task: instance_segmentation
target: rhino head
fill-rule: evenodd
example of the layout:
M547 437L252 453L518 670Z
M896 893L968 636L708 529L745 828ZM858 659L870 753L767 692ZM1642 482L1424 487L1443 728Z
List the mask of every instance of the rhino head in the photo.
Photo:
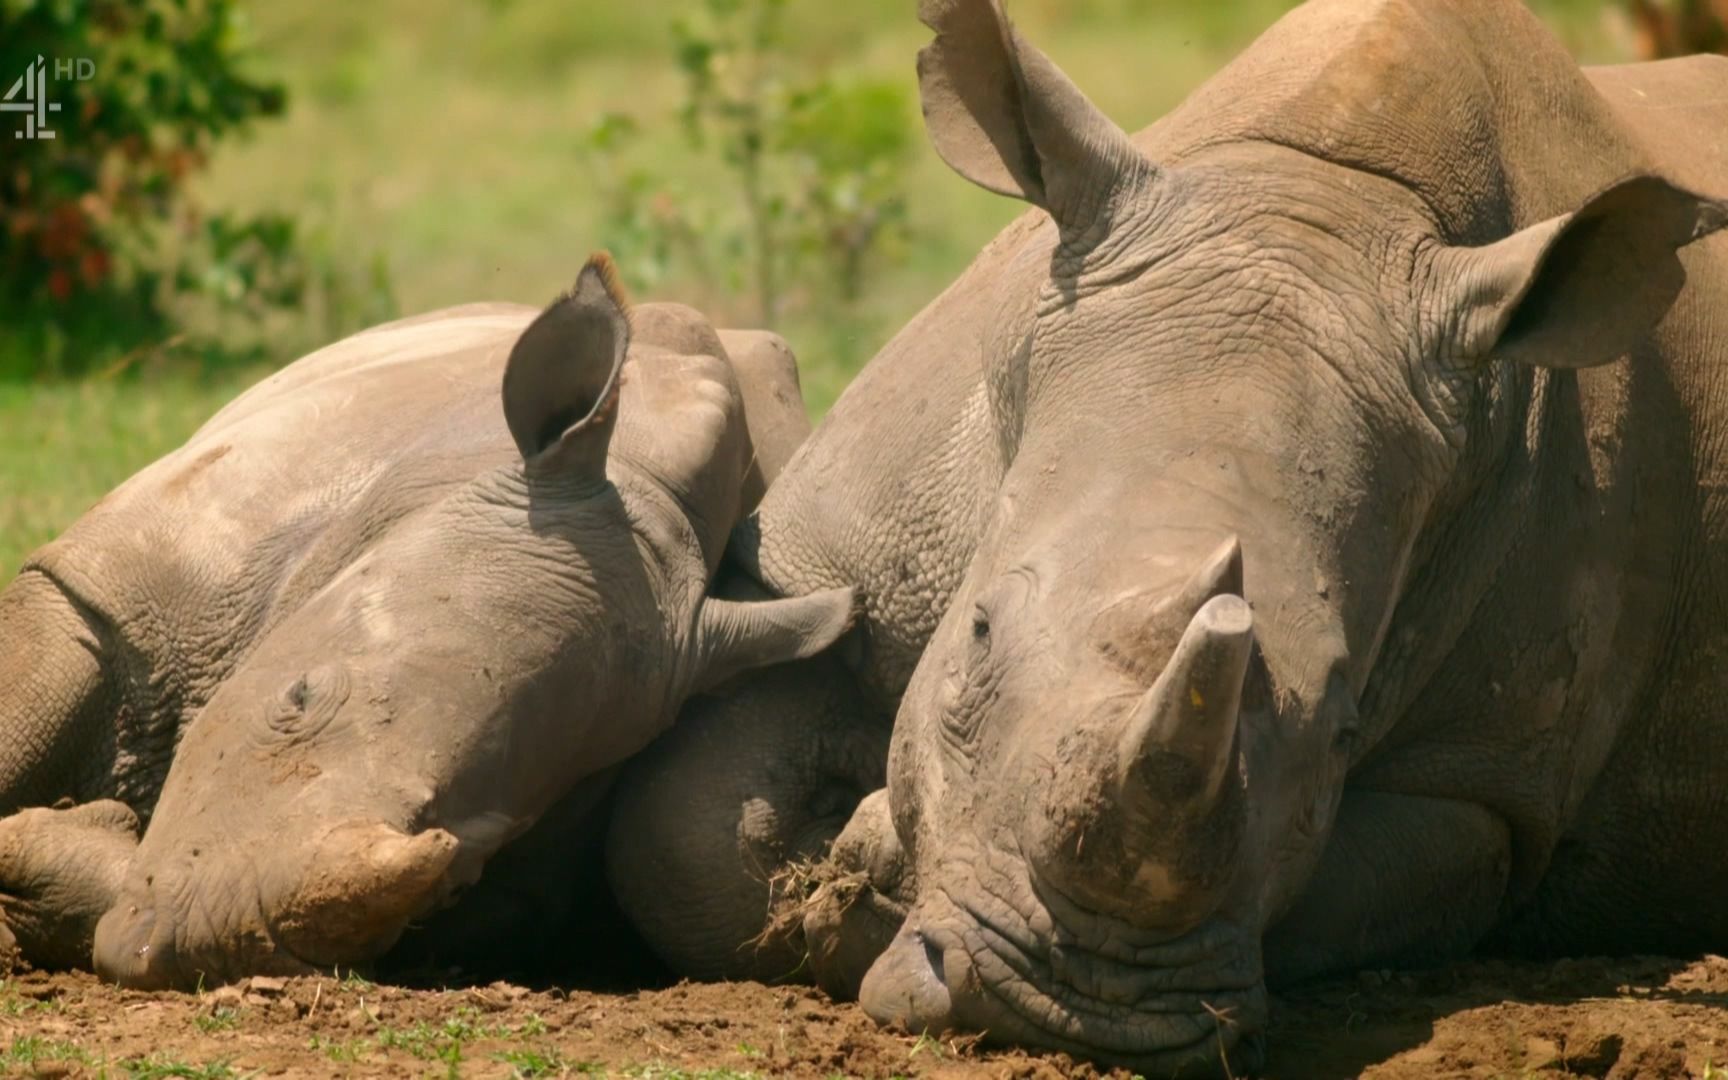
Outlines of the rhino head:
M747 604L704 598L752 463L738 386L719 346L694 356L631 341L631 324L602 257L514 341L502 383L503 417L518 453L404 519L262 640L189 725L116 902L95 927L95 970L130 986L156 987L359 963L388 949L409 923L476 879L485 860L580 782L622 761L667 727L683 697L744 668L810 654L832 642L852 620L848 589L800 601Z
M1029 201L1051 217L1056 239L1026 249L1045 266L1034 296L1005 281L1000 316L979 341L1006 470L992 520L902 699L889 755L892 842L854 847L900 852L918 892L899 932L863 978L859 999L872 1017L914 1029L973 1028L994 1040L1055 1048L1155 1072L1216 1055L1264 1025L1262 935L1307 881L1329 833L1347 769L1366 738L1356 709L1417 549L1492 464L1485 447L1508 440L1505 405L1536 368L1606 364L1635 346L1669 307L1685 278L1675 250L1724 224L1725 209L1648 176L1624 180L1571 211L1481 248L1449 245L1424 202L1402 184L1267 142L1222 143L1166 168L1149 159L1004 18L996 0L923 0L922 19L936 31L918 66L930 134L946 162L978 185Z

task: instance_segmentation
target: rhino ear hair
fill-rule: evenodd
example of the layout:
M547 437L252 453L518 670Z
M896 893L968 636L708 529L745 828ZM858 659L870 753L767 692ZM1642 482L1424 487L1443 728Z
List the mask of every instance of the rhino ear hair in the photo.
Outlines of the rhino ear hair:
M556 300L527 327L514 345L504 373L502 396L506 421L522 457L534 469L581 476L597 481L604 479L606 456L618 404L622 368L630 338L627 303L610 256L600 252L589 259L570 291Z
M920 91L927 129L939 154L956 172L988 190L1028 201L1050 213L1065 236L1085 233L1108 220L1114 202L1123 188L1147 183L1157 175L1156 167L1133 146L1124 132L1103 114L1046 55L1020 38L996 0L920 0L920 19L935 32L935 39L918 56Z
M1687 280L1678 250L1728 225L1728 203L1703 198L1650 175L1636 175L1609 186L1574 212L1544 221L1484 248L1444 248L1436 257L1442 287L1450 292L1441 339L1451 358L1471 364L1491 357L1548 368L1585 368L1608 363L1630 352L1666 314Z
M860 604L855 589L838 588L787 599L743 602L711 597L704 601L698 621L693 692L702 692L743 671L815 656L837 642L858 621Z

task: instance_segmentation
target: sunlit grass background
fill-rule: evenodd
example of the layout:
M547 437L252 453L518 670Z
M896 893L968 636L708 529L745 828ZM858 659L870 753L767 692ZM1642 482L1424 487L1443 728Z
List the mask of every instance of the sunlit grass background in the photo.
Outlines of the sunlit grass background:
M258 69L289 88L289 112L220 150L195 190L205 208L288 212L338 261L385 271L402 314L483 298L543 303L565 285L604 231L578 165L581 136L603 111L664 117L680 93L666 28L687 0L367 0L256 1L246 11ZM268 369L142 362L81 382L0 383L0 581L112 487L180 442L220 405ZM1275 0L1018 0L1010 6L1018 21L1118 122L1133 130L1165 112L1292 4ZM912 244L901 261L876 277L856 311L794 312L782 328L799 355L812 411L823 412L863 361L946 283L1019 208L953 177L920 140L911 173ZM925 37L912 0L792 0L792 36L799 56L826 69L905 80L909 110L916 110L912 58ZM1627 46L1598 0L1543 0L1534 5L1581 58L1623 60ZM659 173L690 178L701 165L673 124L649 128L643 149ZM265 351L271 364L285 363L322 343L319 322L271 324ZM658 298L699 301L719 319L741 321L749 308L695 282L671 281Z

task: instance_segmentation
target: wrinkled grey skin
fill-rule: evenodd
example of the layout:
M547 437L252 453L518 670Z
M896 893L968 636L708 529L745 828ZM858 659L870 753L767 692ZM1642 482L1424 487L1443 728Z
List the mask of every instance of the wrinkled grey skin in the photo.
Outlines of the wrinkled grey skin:
M229 406L178 452L139 475L32 560L0 603L14 605L0 632L37 662L19 671L36 692L9 699L8 730L34 730L41 753L13 772L9 799L107 799L68 811L32 810L0 823L0 902L26 956L59 964L82 959L128 986L179 985L361 962L384 952L409 924L475 882L485 862L558 802L561 820L581 821L603 795L613 767L667 727L684 696L751 666L811 654L842 633L852 617L849 592L749 605L703 598L729 528L778 463L759 454L745 419L747 402L772 446L795 440L803 423L790 356L770 335L717 334L690 309L651 305L636 312L634 340L602 259L544 313L504 304L440 312L363 333L293 365ZM134 811L149 824L133 852Z
M697 978L814 979L848 995L900 920L879 926L876 946L830 943L853 961L830 955L807 967L802 935L763 934L768 911L784 893L770 886L793 863L819 855L835 840L861 796L884 785L888 734L898 700L970 557L1002 473L976 348L956 348L946 335L955 326L974 334L992 322L1001 302L994 289L1037 225L1028 219L1011 227L945 294L891 341L856 377L733 537L720 578L734 595L800 596L856 584L862 604L861 625L830 654L755 677L742 677L690 701L671 732L628 763L617 789L607 852L610 885L636 928L673 970ZM850 922L860 923L866 910L891 911L894 901L884 895L853 911ZM1028 297L1033 282L1020 270Z
M922 12L938 39L920 60L926 115L937 148L961 174L1045 211L1010 230L921 320L924 355L978 358L1001 466L981 526L849 546L847 557L885 567L968 562L899 704L886 803L867 799L840 846L911 910L859 989L870 1015L915 1029L963 1028L1163 1073L1228 1055L1239 1068L1264 1024L1264 984L1355 966L1431 962L1482 944L1525 951L1723 948L1728 871L1714 838L1728 821L1715 651L1728 602L1708 568L1723 557L1719 483L1728 256L1719 237L1728 208L1689 191L1728 191L1728 63L1715 57L1581 72L1526 11L1508 0L1321 0L1298 9L1164 121L1130 141L984 0L926 0ZM772 551L766 523L756 550L771 592L822 580L833 551L798 537ZM764 522L826 440L820 429L757 515ZM878 632L880 575L858 573ZM897 418L877 415L880 442L899 455ZM813 954L853 963L857 950L812 941Z

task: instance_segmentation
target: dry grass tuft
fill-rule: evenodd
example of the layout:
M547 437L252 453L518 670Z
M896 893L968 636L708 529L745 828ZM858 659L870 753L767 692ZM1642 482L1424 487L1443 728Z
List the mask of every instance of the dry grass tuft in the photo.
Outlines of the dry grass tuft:
M861 871L844 870L829 858L804 857L785 862L769 876L770 900L764 928L748 945L758 950L781 945L788 947L798 956L806 955L807 951L803 938L803 925L806 914L815 907L829 907L838 912L844 912L869 886L868 875Z

